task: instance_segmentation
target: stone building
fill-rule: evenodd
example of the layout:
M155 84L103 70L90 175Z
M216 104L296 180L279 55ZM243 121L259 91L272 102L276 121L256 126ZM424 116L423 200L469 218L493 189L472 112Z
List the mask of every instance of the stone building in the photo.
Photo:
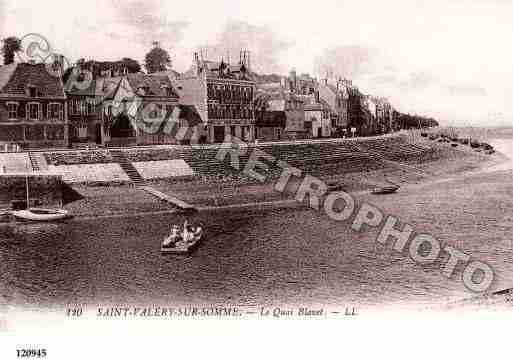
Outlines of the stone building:
M197 136L196 125L188 122L190 116L194 117L196 110L187 106L179 106L179 97L173 86L169 77L165 75L135 73L125 75L120 78L116 89L113 94L105 98L102 108L102 121L104 125L105 141L110 146L146 145L167 144L176 144L190 141L193 136ZM177 137L177 131L181 126L188 133Z
M107 98L112 97L121 80L119 76L112 77L111 73L101 76L94 76L92 71L76 66L71 72L65 84L65 89L68 100L69 133L70 143L73 146L105 145L107 141L106 134L102 119L103 103Z
M260 90L257 96L255 103L259 104L256 112L258 117L257 119L258 129L257 138L262 139L261 133L262 123L269 124L269 116L266 112L273 113L272 118L276 119L285 120L284 128L275 139L290 140L310 138L311 131L311 122L305 122L305 104L301 97L292 93L279 90L277 91L268 91ZM266 119L263 123L261 119Z
M305 136L313 138L330 137L332 133L332 127L329 107L326 102L320 100L319 93L317 90L311 95L302 95L300 97L304 104L305 120L305 126L309 133Z
M53 72L44 64L14 63L0 67L0 143L9 144L15 143L27 148L50 147L63 147L68 145L68 118L66 106L66 96L60 74L60 68Z
M253 104L255 93L255 82L251 76L249 53L241 51L239 62L235 65L229 64L223 60L216 62L205 60L195 53L191 68L185 73L173 80L174 86L178 92L181 104L195 106L201 118L203 125L199 131L202 142L215 143L223 142L227 135L235 136L245 141L253 141L255 137L255 120Z
M335 81L335 84L330 83L328 79L325 79L319 83L318 88L320 99L327 103L331 110L337 116L333 118L332 127L332 134L338 136L342 136L349 127L350 119L350 95L353 88L351 80L339 79Z
M292 93L300 95L313 95L316 90L317 86L317 80L306 73L298 75L295 69L292 69L289 74L289 78L284 78L284 89Z

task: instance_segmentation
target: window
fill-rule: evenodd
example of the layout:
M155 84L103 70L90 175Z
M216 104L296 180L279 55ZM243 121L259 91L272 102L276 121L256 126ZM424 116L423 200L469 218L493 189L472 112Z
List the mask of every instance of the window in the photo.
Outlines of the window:
M18 103L7 103L8 115L8 119L17 119L18 117Z
M74 99L74 100L71 101L71 108L70 110L71 114L75 114L73 115L79 114L79 100Z
M80 138L87 138L87 127L85 125L81 125L76 127L77 136Z
M93 114L94 112L94 106L91 99L90 101L89 98L86 102L86 114L89 115Z
M166 112L168 116L172 114L173 113L174 107L173 105L168 105L170 104L166 105Z
M37 95L37 88L33 86L29 86L28 89L28 93L29 97L36 97Z
M28 118L31 120L35 120L39 119L40 105L39 103L29 103L28 106Z
M235 137L236 135L236 126L230 126L230 133L232 137Z
M61 104L57 103L52 103L48 105L48 119L53 120L60 120L61 118Z

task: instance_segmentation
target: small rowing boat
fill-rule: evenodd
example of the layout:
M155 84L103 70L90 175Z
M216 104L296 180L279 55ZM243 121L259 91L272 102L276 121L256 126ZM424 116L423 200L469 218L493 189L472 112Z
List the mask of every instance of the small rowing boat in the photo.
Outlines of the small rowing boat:
M59 221L67 219L72 218L68 211L61 209L55 209L33 208L28 208L30 209L10 211L10 214L14 216L17 219L25 221L46 222Z
M396 192L400 187L397 185L387 185L389 186L384 186L378 187L373 190L372 191L373 194L388 194Z
M327 182L327 188L329 192L340 191L344 191L344 187L345 188L343 183L337 181Z
M203 232L202 227L199 226L195 227L187 225L187 221L184 225L184 229L181 234L178 230L178 226L176 225L173 226L171 234L165 238L161 245L161 253L166 254L187 254L194 250L200 243L203 237Z

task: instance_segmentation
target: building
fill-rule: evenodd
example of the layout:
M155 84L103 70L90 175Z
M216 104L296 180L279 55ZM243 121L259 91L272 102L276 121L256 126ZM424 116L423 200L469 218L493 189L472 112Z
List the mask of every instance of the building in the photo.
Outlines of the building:
M250 71L250 62L249 53L241 50L239 62L233 65L223 60L216 62L204 60L195 52L192 66L187 72L174 79L173 83L179 95L180 104L195 106L201 118L203 125L199 134L202 142L215 143L223 142L227 135L235 136L245 141L253 141L255 137L255 118L253 105L256 87Z
M311 122L305 122L305 105L301 97L292 93L279 90L277 91L266 91L260 89L255 102L259 119L268 119L262 123L268 123L269 115L266 115L266 112L273 112L272 118L276 118L285 119L285 125L282 131L276 140L280 139L287 140L303 139L311 137ZM261 135L256 137L261 139ZM283 113L278 116L279 112ZM263 126L259 125L260 129Z
M257 139L265 141L279 141L284 139L284 134L287 120L286 115L284 111L264 111L262 112L258 112L256 116L256 120L255 135Z
M68 100L69 134L70 144L74 146L105 145L108 141L106 138L106 131L102 119L103 103L107 98L112 97L119 84L121 77L111 77L110 73L102 75L104 77L94 77L92 71L83 69L78 65L71 72L66 82L65 89Z
M66 96L63 83L60 76L61 71L54 72L48 70L45 64L15 63L0 67L0 142L5 144L10 143L15 143L27 148L50 147L63 147L68 145L68 119L66 105Z
M283 79L284 83L284 90L300 95L312 95L316 91L317 85L317 80L308 74L297 75L296 70L292 69L289 74L289 77Z
M149 145L162 144L175 144L190 141L193 136L197 136L196 124L189 123L189 118L193 119L197 114L193 106L179 106L179 97L173 86L169 77L164 75L137 73L124 75L118 79L111 79L111 81L118 81L118 85L112 94L104 98L102 106L102 121L104 129L105 143L111 146ZM188 132L177 137L178 128L183 128Z
M336 114L332 120L332 134L336 136L342 136L348 128L350 123L350 94L353 89L352 82L348 80L342 79L336 80L335 84L330 83L328 79L325 79L319 83L318 88L320 99L328 104L332 113Z
M305 126L309 132L305 137L312 138L330 137L332 133L332 127L329 107L326 102L320 100L319 92L315 91L313 95L306 95L300 96L304 104L305 120Z

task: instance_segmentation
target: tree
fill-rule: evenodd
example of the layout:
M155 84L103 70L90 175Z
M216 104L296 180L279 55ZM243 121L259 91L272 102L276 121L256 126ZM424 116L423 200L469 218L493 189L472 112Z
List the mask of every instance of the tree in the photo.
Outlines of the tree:
M122 65L127 69L128 73L137 73L141 71L141 67L139 63L135 60L130 58L123 58L121 61Z
M1 50L4 58L4 64L6 65L10 64L14 62L14 58L16 53L22 50L21 41L21 40L16 37L12 36L6 38L1 41L3 41L3 45Z
M145 66L148 73L153 73L168 70L171 66L171 59L169 53L165 50L161 48L159 42L153 42L154 47L146 54L145 61Z

